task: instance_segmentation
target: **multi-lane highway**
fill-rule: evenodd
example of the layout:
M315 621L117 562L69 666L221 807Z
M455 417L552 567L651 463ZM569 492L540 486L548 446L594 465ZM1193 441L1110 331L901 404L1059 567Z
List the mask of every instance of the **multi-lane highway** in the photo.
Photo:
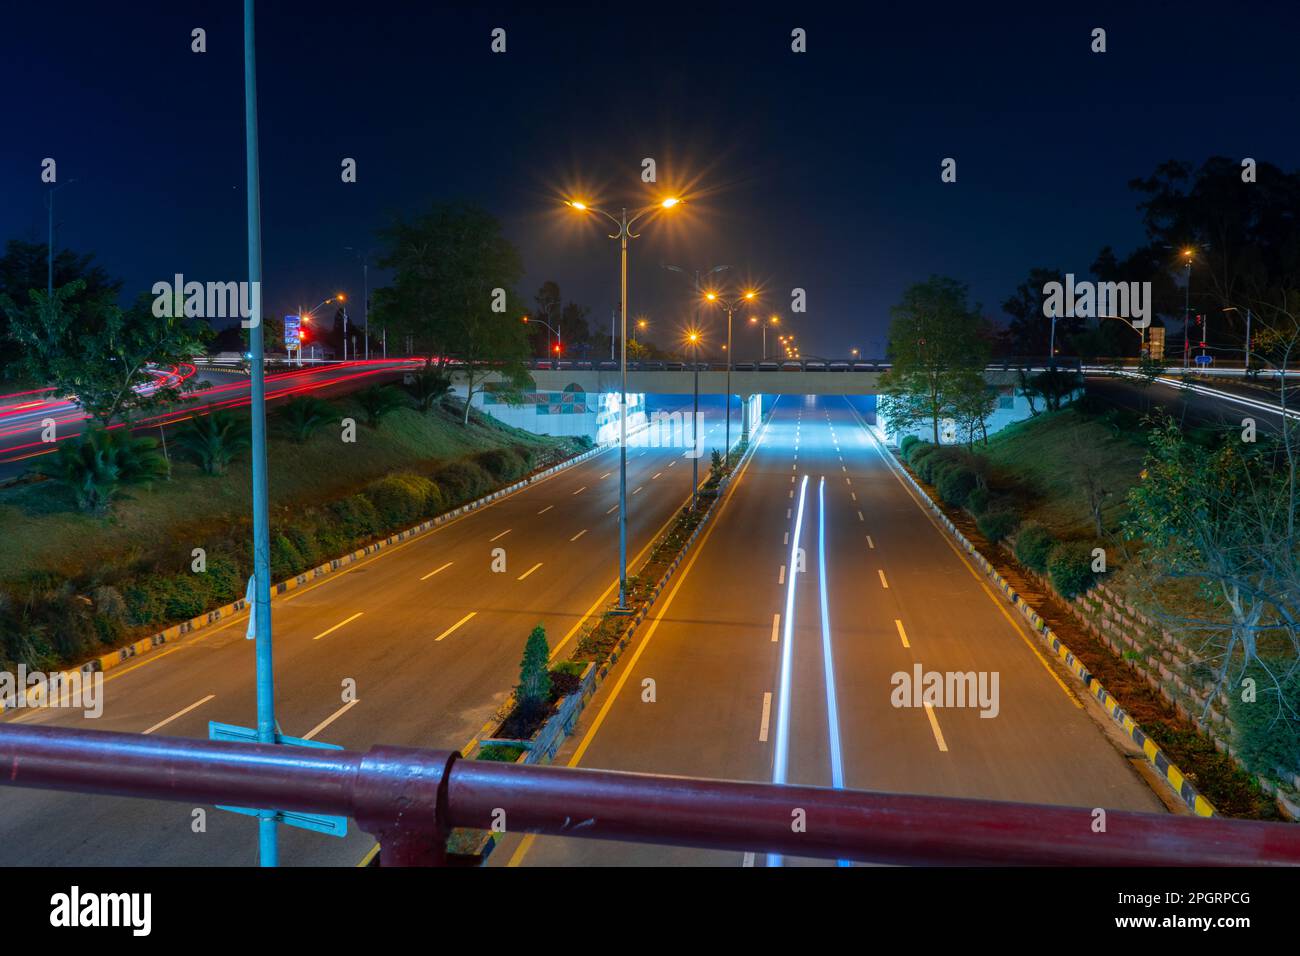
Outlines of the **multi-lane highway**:
M1106 735L1102 718L932 520L893 471L844 398L781 399L748 466L733 483L721 511L644 625L628 659L595 697L555 762L574 766L1159 812L1165 805ZM567 865L699 863L749 865L779 862L753 856L591 841L508 835L491 859L494 864ZM895 706L896 674L912 675L923 672L983 674L984 706Z
M610 450L423 535L273 600L278 717L282 732L365 750L375 743L464 749L516 684L525 637L536 623L543 623L553 648L562 651L582 620L614 598L617 569L618 456ZM256 862L255 820L207 808L204 832L195 832L194 808L172 804L5 788L0 794L0 865L249 865ZM209 719L246 726L255 718L253 642L245 640L246 615L239 615L105 674L103 717L88 720L68 709L19 710L0 719L106 730L206 738ZM634 561L691 495L692 467L681 448L629 448L629 563ZM356 864L374 843L356 828L342 840L281 827L282 864ZM706 449L721 445L720 403L708 403ZM493 549L504 549L505 570L493 572Z

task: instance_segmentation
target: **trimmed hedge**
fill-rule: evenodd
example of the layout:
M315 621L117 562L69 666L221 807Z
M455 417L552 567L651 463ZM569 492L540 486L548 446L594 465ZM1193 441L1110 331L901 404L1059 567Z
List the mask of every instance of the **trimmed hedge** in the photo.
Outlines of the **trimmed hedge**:
M909 434L903 437L900 441L898 445L900 455L905 461L908 460L908 455L911 448L920 442L918 436Z
M441 497L435 484L427 478L409 473L399 473L376 480L368 488L366 494L373 505L386 531L399 530L414 525L431 512L431 508Z
M1243 678L1254 679L1253 694L1249 694L1241 679L1228 695L1228 715L1233 724L1235 745L1238 755L1247 766L1259 773L1272 775L1280 771L1285 775L1300 772L1300 687L1300 668L1296 668L1293 659L1266 659L1250 664Z
M987 511L977 519L977 525L980 531L989 542L995 544L999 542L1014 531L1019 521L1018 517L1013 511L1000 509L1001 510Z
M1015 544L1015 556L1026 567L1040 574L1047 572L1049 556L1057 541L1047 529L1036 523L1029 523L1018 532Z
M1053 585L1062 596L1069 599L1087 590L1093 582L1094 576L1092 569L1092 544L1085 542L1075 541L1060 543L1052 548L1047 563L1047 568Z
M943 472L938 481L938 488L940 496L944 502L956 507L962 506L967 500L971 492L977 487L977 477L974 471L966 465L958 465Z
M491 489L494 483L480 464L474 461L456 461L445 466L434 475L434 480L442 490L447 506L454 506L481 496Z
M990 492L985 488L975 487L968 495L965 502L965 507L973 516L978 517L986 512L988 508L990 500Z

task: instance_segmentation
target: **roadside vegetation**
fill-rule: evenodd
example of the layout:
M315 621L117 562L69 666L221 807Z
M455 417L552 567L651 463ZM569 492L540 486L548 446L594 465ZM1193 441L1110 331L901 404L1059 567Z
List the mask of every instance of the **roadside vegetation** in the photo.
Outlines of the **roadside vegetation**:
M185 424L167 440L167 458L158 439L133 437L125 430L93 430L42 461L39 475L0 492L0 663L45 669L64 666L242 597L251 568L251 475L248 467L247 414L220 411ZM589 442L532 435L471 412L466 426L462 403L440 397L423 412L395 386L382 386L377 400L360 393L334 400L300 399L270 409L268 446L272 526L272 580L282 580L480 496L590 446ZM343 441L345 417L356 421L355 442Z

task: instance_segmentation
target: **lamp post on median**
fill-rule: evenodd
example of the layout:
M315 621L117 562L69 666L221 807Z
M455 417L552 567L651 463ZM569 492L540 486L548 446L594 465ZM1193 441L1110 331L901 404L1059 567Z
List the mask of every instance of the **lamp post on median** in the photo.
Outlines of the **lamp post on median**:
M619 411L620 427L619 552L619 610L627 610L627 530L626 475L627 359L627 320L628 314L627 281L628 241L639 236L631 231L633 225L648 214L660 210L670 210L684 201L675 197L669 197L653 205L634 210L630 217L627 207L622 207L617 217L576 199L565 201L569 207L581 213L593 212L603 216L615 225L617 232L608 236L620 242L621 255L620 278L621 334L620 367L621 386Z
M766 341L766 330L769 325L774 327L780 324L778 315L772 315L766 321L762 322L756 317L751 317L749 321L751 325L761 325L762 333L762 360L766 360L767 356Z
M699 427L699 365L698 354L701 335L698 329L693 328L688 330L685 336L686 343L692 348L692 363L694 378L693 394L694 394L691 441L691 453L693 465L692 502L692 510L698 507L698 467L700 452L698 431Z
M727 312L727 341L725 347L726 355L726 397L725 457L726 467L730 467L731 446L729 441L731 413L731 373L733 362L732 335L733 314L736 309L748 302L752 302L757 296L756 292L749 290L733 300L724 300L711 290L704 296L707 301L719 304Z

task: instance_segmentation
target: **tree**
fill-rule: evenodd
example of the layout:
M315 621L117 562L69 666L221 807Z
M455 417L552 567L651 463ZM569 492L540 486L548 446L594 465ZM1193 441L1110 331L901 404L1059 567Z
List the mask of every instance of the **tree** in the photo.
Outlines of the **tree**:
M467 204L440 204L410 222L398 221L381 233L388 247L379 265L394 270L394 284L375 293L375 314L398 334L409 335L428 363L443 368L453 360L466 385L464 423L468 422L473 396L493 374L517 391L530 383L525 364L529 348L519 300L512 292L524 272L518 251L501 233L500 224L486 211Z
M154 439L133 437L126 429L107 430L102 428L91 428L80 439L61 442L55 453L37 464L35 472L66 486L73 494L78 508L89 513L102 514L107 512L121 485L144 482L167 474L169 470L166 460L156 452L157 443Z
M1044 400L1048 411L1058 411L1061 407L1064 399L1068 398L1082 383L1081 376L1076 372L1059 369L1050 369L1033 375L1028 378L1029 389Z
M79 279L84 283L71 299L70 308L85 310L116 302L121 290L122 282L112 278L102 267L95 265L91 254L79 254L67 249L60 249L55 253L53 265L53 283L55 288L66 286ZM11 239L6 243L4 255L0 257L0 298L7 297L15 303L28 303L31 290L46 290L48 278L47 244ZM4 308L0 308L0 343L11 336L10 316ZM15 356L8 350L0 349L0 378Z
M1032 268L1026 281L1019 285L1014 295L1003 302L1002 309L1012 318L1003 336L1012 354L1020 356L1047 356L1051 347L1051 320L1044 311L1044 288L1048 283L1063 282L1064 271L1058 269ZM1077 317L1059 316L1056 325L1057 347L1068 342L1070 337L1082 329L1084 320Z
M174 442L180 454L197 464L204 473L214 476L223 475L235 456L252 446L248 420L237 417L228 411L217 409L208 414L195 417L176 435Z
M207 327L194 327L181 317L154 315L152 296L142 296L126 311L109 302L83 299L84 280L78 279L55 290L52 298L43 290L29 290L27 303L21 306L7 296L0 296L0 310L9 314L11 336L22 346L21 366L27 376L74 398L98 422L105 425L120 417L128 421L134 413L174 403L195 389L195 378L160 378L153 371L183 364L202 351Z
M1122 526L1125 538L1144 540L1141 569L1149 579L1143 590L1159 617L1197 642L1195 650L1213 672L1215 687L1206 704L1256 666L1266 671L1279 693L1300 661L1300 539L1295 453L1290 439L1249 444L1229 438L1213 448L1187 439L1171 417L1158 417L1149 437L1150 447L1140 483L1127 494L1130 514ZM1204 610L1187 610L1184 604L1167 607L1156 585L1166 582L1189 582L1195 585Z
M280 409L283 419L293 440L299 444L305 443L318 428L328 422L339 418L338 412L329 402L310 396L300 396L292 399Z
M551 690L551 680L549 670L549 660L550 652L543 625L538 624L531 632L526 641L520 668L520 682L516 689L516 698L521 709L536 711L546 706Z
M967 447L973 449L977 432L985 445L988 441L987 422L997 406L997 394L995 389L989 386L981 371L966 369L953 376L948 413L955 421L960 434L965 434Z
M989 357L987 325L977 310L968 307L966 285L948 277L934 276L905 290L902 301L891 310L892 318L889 336L890 370L881 376L881 409L891 423L917 424L928 419L931 423L934 444L939 444L939 420L952 405L965 374L976 373L982 376Z

